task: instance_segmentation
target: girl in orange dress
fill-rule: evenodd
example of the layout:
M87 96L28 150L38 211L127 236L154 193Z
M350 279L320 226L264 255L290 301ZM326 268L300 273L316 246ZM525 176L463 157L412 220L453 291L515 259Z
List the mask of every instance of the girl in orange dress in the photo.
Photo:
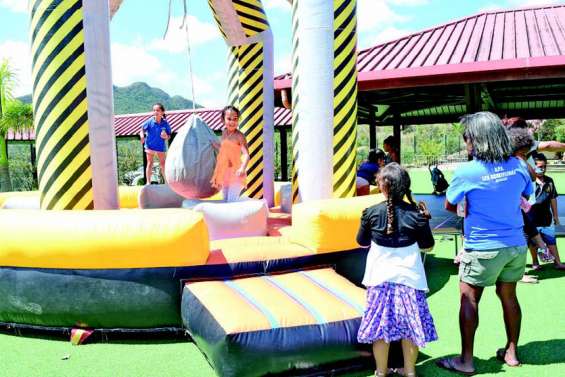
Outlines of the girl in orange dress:
M222 190L225 202L238 201L242 190L246 185L246 169L250 158L246 139L243 133L238 130L238 126L239 110L233 106L226 106L222 111L222 119L225 126L221 137L220 144L216 143L212 143L214 147L219 150L215 170L211 182L212 186Z

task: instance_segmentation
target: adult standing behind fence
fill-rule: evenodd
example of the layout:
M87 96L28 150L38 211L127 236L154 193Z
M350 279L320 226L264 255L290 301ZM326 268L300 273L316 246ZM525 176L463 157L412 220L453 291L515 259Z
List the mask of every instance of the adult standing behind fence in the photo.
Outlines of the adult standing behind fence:
M520 210L520 199L522 195L529 196L533 191L533 184L527 171L516 157L512 156L513 148L500 120L496 115L488 112L479 112L462 118L461 122L464 126L464 140L469 154L473 156L473 160L462 164L454 173L453 179L446 195L446 208L455 212L457 203L465 199L467 208L464 226L464 250L459 268L460 288L460 306L459 319L462 348L460 356L438 360L438 366L449 370L469 374L476 373L473 358L474 337L478 324L478 307L484 287L495 285L497 294L502 304L507 337L507 342L504 348L497 350L496 356L510 366L520 365L516 351L520 331L521 311L516 294L516 284L524 274L527 249L523 229L523 221Z
M171 128L166 119L165 108L161 103L156 103L153 107L153 116L144 123L140 132L140 138L145 150L147 162L146 173L146 184L151 184L152 169L154 157L157 156L159 160L161 177L162 176L165 182L164 168L165 170L166 149L166 145L165 141L170 138L171 132Z

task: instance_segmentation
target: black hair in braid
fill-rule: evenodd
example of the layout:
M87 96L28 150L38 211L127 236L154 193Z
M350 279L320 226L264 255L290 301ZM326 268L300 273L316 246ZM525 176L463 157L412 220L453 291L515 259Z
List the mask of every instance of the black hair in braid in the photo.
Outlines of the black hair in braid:
M387 165L379 171L377 179L382 192L384 193L387 198L387 228L386 233L390 234L394 233L395 225L395 205L407 197L411 203L415 205L411 195L410 188L411 182L408 172L397 163L394 162Z
M394 212L394 205L391 197L387 197L387 223L386 234L389 235L393 233L394 231L394 219L395 221Z

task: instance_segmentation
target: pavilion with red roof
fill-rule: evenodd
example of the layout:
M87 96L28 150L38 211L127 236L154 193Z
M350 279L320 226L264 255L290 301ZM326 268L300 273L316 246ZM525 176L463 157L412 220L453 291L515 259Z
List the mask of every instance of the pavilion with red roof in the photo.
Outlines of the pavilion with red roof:
M484 110L495 112L501 116L519 116L529 119L565 118L565 5L556 5L485 12L441 25L360 51L358 55L358 124L395 125L395 135L399 138L401 125L457 122L461 115ZM276 102L282 105L281 92L291 95L291 74L275 77ZM375 133L371 132L371 148L375 147Z

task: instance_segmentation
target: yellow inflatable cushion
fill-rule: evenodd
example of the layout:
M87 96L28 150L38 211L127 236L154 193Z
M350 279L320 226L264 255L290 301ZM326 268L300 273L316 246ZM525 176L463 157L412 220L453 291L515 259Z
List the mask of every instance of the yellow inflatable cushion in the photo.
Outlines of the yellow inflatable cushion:
M303 246L289 242L287 238L283 237L244 237L218 240L210 242L210 250L221 250L227 263L233 263L255 261L262 261L287 258L292 258L316 254L314 252Z
M288 235L291 242L299 244L320 253L349 250L359 247L356 241L356 237L360 224L361 215L364 209L384 201L384 196L381 194L342 199L332 199L313 201L298 204L293 206L293 213L292 228Z
M119 186L118 189L119 201L119 205L122 210L127 208L131 209L134 208L138 208L138 199L139 193L144 186Z
M139 193L143 186L119 186L118 188L119 202L120 208L138 208L138 199ZM17 197L37 197L40 195L38 191L25 191L23 192L8 192L0 193L0 208L2 208L4 203L8 198Z
M96 269L192 266L204 264L209 256L209 247L208 234L202 214L184 209L163 209L147 210L134 209L127 211L64 211L20 210L0 211L0 266L45 268Z

